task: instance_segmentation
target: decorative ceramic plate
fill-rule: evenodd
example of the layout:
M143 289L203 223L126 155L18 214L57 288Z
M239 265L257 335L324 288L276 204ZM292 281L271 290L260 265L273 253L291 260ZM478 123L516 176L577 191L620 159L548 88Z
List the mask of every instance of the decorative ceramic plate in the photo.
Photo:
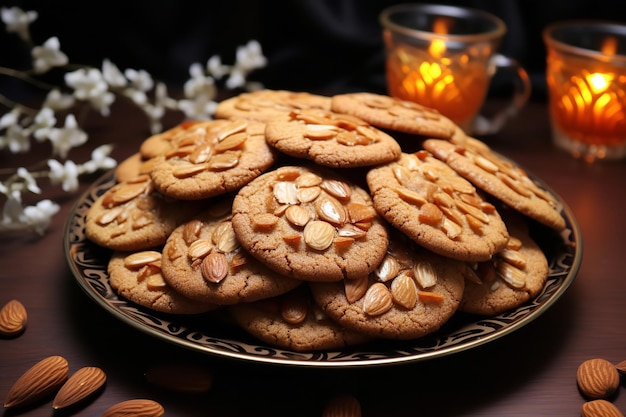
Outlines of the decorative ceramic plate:
M308 353L292 352L260 343L235 326L215 319L207 326L207 316L172 316L145 309L117 296L109 284L107 265L111 252L90 242L85 236L85 219L87 211L98 197L116 183L112 170L96 181L76 202L66 222L64 238L64 249L70 268L78 283L87 294L104 309L122 321L141 331L179 346L205 353L229 358L275 364L321 367L336 367L390 364L431 359L473 348L495 340L525 326L545 312L565 291L574 279L580 266L582 255L582 245L579 227L569 208L556 196L567 225L565 230L558 233L541 226L531 226L531 234L536 242L541 246L549 261L550 273L543 291L534 299L519 307L496 316L485 318L457 313L436 333L410 341L381 341L351 349ZM549 188L535 179L542 186L551 192Z

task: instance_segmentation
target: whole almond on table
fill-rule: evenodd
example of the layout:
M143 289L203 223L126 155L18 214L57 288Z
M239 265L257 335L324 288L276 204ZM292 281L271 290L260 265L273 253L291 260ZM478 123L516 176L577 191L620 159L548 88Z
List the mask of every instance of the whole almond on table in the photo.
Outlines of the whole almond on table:
M623 413L612 403L606 400L600 399L587 402L582 405L581 416L584 417L624 417Z
M4 402L4 408L11 408L29 405L42 399L56 391L64 384L68 377L69 371L69 365L66 359L60 356L50 356L40 361L27 370L14 384L8 393Z
M98 391L106 383L106 374L100 368L94 367L84 367L73 373L57 393L53 401L53 410L61 409L75 404L83 400Z
M136 417L161 417L164 413L164 409L161 404L155 401L147 399L131 399L116 404L105 410L101 417L127 417L131 416Z
M5 336L14 336L20 334L25 328L27 321L27 312L22 303L14 299L5 304L0 311L0 335Z
M619 372L615 366L607 360L600 358L593 358L585 361L579 365L577 372L577 384L579 389L584 396L591 399L606 399L615 393L619 386L620 380Z

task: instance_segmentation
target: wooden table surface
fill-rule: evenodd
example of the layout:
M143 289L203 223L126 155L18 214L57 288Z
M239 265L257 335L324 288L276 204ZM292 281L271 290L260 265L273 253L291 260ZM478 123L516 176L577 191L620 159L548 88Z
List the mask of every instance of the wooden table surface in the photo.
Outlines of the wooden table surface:
M545 103L531 103L500 134L483 139L496 150L513 159L550 186L569 205L581 228L584 256L578 275L562 297L537 319L506 336L468 350L432 360L389 366L320 369L253 363L203 354L173 345L132 328L99 306L80 288L67 265L62 243L65 220L78 195L68 196L53 188L43 195L61 203L61 209L43 238L0 239L0 305L17 298L28 310L27 330L17 338L0 339L0 400L4 398L17 378L37 361L54 354L67 358L71 373L85 366L100 366L107 375L106 388L89 402L66 414L80 416L98 416L111 405L128 399L147 398L161 402L168 416L321 416L324 404L333 394L348 393L360 400L363 416L577 416L584 401L576 386L576 369L584 360L599 357L617 363L626 359L626 281L624 240L626 236L626 188L626 161L588 164L552 147ZM137 151L140 141L148 135L141 115L129 111L115 112L108 118L91 120L91 143L116 143L113 156L119 160ZM190 364L209 371L213 377L213 388L201 394L177 393L146 383L145 371L163 363ZM52 415L52 398L13 414L24 416ZM611 399L621 411L626 413L626 387L622 384L616 397ZM4 166L28 162L24 157L2 156L0 160ZM90 183L85 179L81 191Z

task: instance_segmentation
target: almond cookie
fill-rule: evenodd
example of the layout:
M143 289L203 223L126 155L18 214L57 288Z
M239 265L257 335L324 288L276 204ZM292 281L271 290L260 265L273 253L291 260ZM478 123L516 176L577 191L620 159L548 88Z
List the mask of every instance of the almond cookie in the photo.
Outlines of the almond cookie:
M503 214L511 237L505 249L497 253L490 261L473 264L474 279L467 281L465 290L459 310L463 312L487 316L498 314L519 306L538 295L545 285L549 272L549 266L545 255L541 249L531 237L524 219L516 213Z
M199 314L218 309L217 305L190 300L173 290L163 279L161 272L161 252L157 250L147 250L134 252L114 252L109 260L108 267L109 281L112 288L119 295L140 306L163 313L174 314Z
M366 177L376 210L391 224L417 243L437 253L454 259L466 261L487 261L496 253L505 247L509 237L506 227L494 205L486 201L471 183L463 178L444 163L432 156L429 152L423 150L412 154L403 154L399 161L370 169Z
M232 224L242 246L255 257L272 269L281 274L308 281L333 281L364 276L373 271L385 254L388 242L387 229L373 207L369 194L363 189L319 167L285 166L265 173L242 188L234 198Z
M329 317L344 327L372 337L400 340L414 339L435 332L457 311L463 294L465 282L463 262L452 260L433 253L411 242L398 232L392 232L388 252L378 268L368 277L349 279L335 283L310 283L311 291L316 302Z
M85 228L86 235L92 242L109 249L124 251L134 251L152 248L163 245L171 232L181 223L203 208L204 202L200 201L183 204L176 200L164 196L155 190L152 181L149 176L144 174L123 182L118 183L108 190L96 200L86 213Z
M136 177L143 174L149 174L151 170L154 159L146 159L138 152L137 152L119 163L115 169L114 174L117 182L123 182L131 180Z
M215 120L210 123L194 124L179 137L171 150L162 155L156 157L150 174L156 188L165 195L182 200L199 200L235 191L270 167L274 161L274 152L266 143L264 135L264 123L242 120L230 121L224 125L224 121ZM219 129L212 129L214 123Z
M313 302L307 285L303 285L283 295L251 303L243 303L227 307L228 311L237 325L256 338L271 345L298 352L304 352L338 350L364 343L372 339L357 332L348 330L329 319L325 313Z
M455 123L434 109L412 102L385 95L363 92L336 95L332 97L331 109L336 112L350 114L360 118L377 127L400 132L436 138L448 139L454 135L458 128Z
M241 302L249 302L278 295L291 290L303 282L280 275L269 269L244 251L236 238L231 222L231 196L225 196L212 204L210 209L175 229L168 238L163 249L162 274L165 281L176 291L191 299L223 305L235 304Z
M424 141L423 146L438 158L444 161L462 176L470 181L477 187L525 215L547 226L557 230L563 230L566 226L565 219L561 214L557 201L552 195L538 185L528 176L526 172L508 160L492 151L485 143L467 136L463 141L454 144L446 141L432 139Z
M314 109L289 112L289 116L268 120L265 135L269 145L288 155L313 161L320 165L336 168L350 168L376 165L396 160L401 155L401 148L394 138L359 118L349 115Z
M331 101L330 97L304 92L296 92L284 90L268 90L266 89L243 93L220 102L215 109L214 116L219 119L240 118L265 122L277 116L282 116L294 110L309 109L313 108L317 109L330 110L330 105Z
M166 153L173 149L176 143L182 138L186 137L191 129L203 128L210 132L215 133L229 122L225 121L219 121L207 120L201 121L187 120L163 132L152 135L143 141L140 145L139 152L144 159L149 159Z

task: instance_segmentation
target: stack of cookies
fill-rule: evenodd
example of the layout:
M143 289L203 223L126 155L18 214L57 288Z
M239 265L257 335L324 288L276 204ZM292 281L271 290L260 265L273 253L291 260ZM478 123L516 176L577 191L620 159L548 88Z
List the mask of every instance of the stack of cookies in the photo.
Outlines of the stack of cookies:
M265 343L298 352L341 349L379 339L410 340L433 333L456 314L495 315L521 305L541 292L549 273L546 256L529 234L530 221L559 232L566 227L556 200L512 162L493 152L485 143L464 134L458 126L434 110L384 95L354 92L330 97L300 92L263 90L234 96L218 104L213 121L188 121L143 141L137 153L121 163L115 171L117 184L100 196L86 214L86 234L92 242L113 251L108 266L110 285L119 295L147 309L170 314L226 314L231 322Z

